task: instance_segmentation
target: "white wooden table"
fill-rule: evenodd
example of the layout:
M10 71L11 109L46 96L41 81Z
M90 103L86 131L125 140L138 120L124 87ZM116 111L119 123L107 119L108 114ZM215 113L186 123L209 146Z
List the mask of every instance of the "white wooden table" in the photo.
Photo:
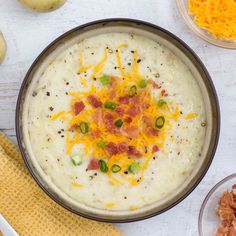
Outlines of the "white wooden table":
M210 72L218 93L221 108L222 122L220 141L215 158L208 172L203 180L190 196L177 206L162 215L140 222L124 224L117 224L126 235L144 236L148 235L163 236L193 236L197 235L197 229L198 215L201 204L205 196L211 187L217 182L226 176L236 171L236 51L232 50L224 49L213 46L200 39L189 30L182 19L178 11L175 0L69 0L65 6L54 12L42 14L29 11L23 7L15 0L0 0L0 29L5 35L8 45L8 53L4 64L0 66L0 129L6 133L11 139L15 141L14 119L15 107L18 93L20 86L25 74L32 62L43 49L56 37L72 28L87 22L103 18L122 17L139 19L151 22L167 29L175 34L185 41L200 57Z

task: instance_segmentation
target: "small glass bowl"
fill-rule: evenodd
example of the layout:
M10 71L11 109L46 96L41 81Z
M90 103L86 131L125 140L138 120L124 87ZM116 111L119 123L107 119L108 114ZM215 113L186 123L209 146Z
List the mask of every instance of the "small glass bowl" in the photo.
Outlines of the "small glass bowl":
M208 42L217 46L227 48L236 49L236 40L225 40L217 38L215 38L206 30L202 29L195 24L192 16L188 14L188 0L176 0L177 4L177 5L182 16L190 29L194 32L200 37Z
M220 224L220 220L216 213L216 210L218 206L218 202L220 198L222 195L226 190L231 191L233 185L236 184L236 174L233 174L225 178L215 185L210 191L205 198L201 207L198 220L198 224L199 236L204 236L215 235L215 233L219 224Z

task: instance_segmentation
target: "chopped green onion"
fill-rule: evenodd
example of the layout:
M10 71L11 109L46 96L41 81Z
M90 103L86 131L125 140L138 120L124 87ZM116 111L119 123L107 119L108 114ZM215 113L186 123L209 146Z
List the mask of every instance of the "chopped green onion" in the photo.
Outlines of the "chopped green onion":
M98 147L102 149L106 148L105 147L105 141L101 139L101 140L98 141L97 146Z
M82 134L84 134L88 133L89 129L89 127L88 123L84 122L81 122L79 127Z
M161 99L158 101L158 106L161 107L162 107L167 104L165 100Z
M144 88L147 87L148 82L146 81L148 80L141 80L139 84L140 88Z
M165 118L163 116L159 116L156 120L156 127L160 129L164 126L165 122Z
M137 95L137 88L134 84L133 87L132 85L129 91L129 97L135 97L133 96Z
M113 164L111 168L112 172L114 173L118 173L121 169L121 167L119 165L115 164Z
M114 110L116 107L117 106L116 103L107 101L104 103L104 107L108 109Z
M129 172L133 174L135 174L139 172L140 168L140 167L139 163L135 162L133 162L128 168L128 172Z
M78 155L74 155L76 156L72 156L72 163L76 166L81 164L82 162L82 157Z
M119 119L115 121L115 125L120 128L123 124L123 123L122 119Z
M107 173L108 171L108 167L105 161L103 160L99 160L100 171L104 173Z
M110 83L110 79L109 76L105 75L104 74L101 78L100 76L100 81L102 84L103 85L108 85L106 84Z

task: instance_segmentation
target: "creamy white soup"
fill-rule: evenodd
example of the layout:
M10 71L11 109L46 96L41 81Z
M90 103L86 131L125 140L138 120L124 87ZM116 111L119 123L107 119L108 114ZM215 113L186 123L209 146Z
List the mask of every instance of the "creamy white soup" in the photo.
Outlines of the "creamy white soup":
M48 178L63 192L70 198L89 207L118 211L123 210L129 210L133 211L157 201L165 198L178 189L189 176L200 159L206 131L206 119L203 99L199 88L189 68L167 48L160 44L144 37L125 33L107 33L91 37L75 44L63 52L54 60L50 63L39 79L31 95L27 119L27 125L30 143L35 157Z

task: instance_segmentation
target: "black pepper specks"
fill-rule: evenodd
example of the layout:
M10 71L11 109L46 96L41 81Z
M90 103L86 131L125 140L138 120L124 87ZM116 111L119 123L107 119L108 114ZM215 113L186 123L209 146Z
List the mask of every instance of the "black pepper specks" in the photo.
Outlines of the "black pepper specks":
M69 82L66 82L66 85L69 85Z
M49 110L52 111L55 109L51 106L50 108L49 106Z
M125 173L127 176L128 172L129 171L124 171L124 175Z
M141 61L141 59L139 59L138 58L137 63L140 63Z
M35 91L33 91L32 95L33 97L37 96L37 92Z
M128 66L131 66L131 63L129 61Z
M46 92L46 95L49 96L50 96L50 92Z

